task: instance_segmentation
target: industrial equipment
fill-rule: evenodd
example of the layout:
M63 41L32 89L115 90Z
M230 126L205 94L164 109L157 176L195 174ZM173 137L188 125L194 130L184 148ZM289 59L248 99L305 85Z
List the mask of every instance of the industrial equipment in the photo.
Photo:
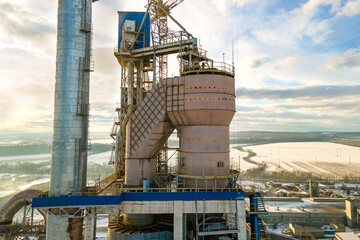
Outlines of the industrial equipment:
M91 0L59 0L58 40L54 127L50 194L46 197L33 198L33 207L47 212L47 239L95 239L96 217L109 217L108 239L201 239L223 237L234 239L246 239L246 218L250 221L251 239L262 239L259 215L267 214L259 193L245 193L235 185L240 171L231 166L229 156L229 125L235 113L235 70L233 65L214 61L208 57L206 52L198 46L198 40L170 15L170 10L184 0L149 0L145 12L118 12L119 19L118 42L114 54L121 66L121 100L116 109L118 117L113 126L111 136L115 142L109 163L115 164L115 173L97 184L97 188L86 188L86 171L89 101L89 73L92 69L91 58ZM180 141L176 164L172 167L168 163L166 140L176 128ZM167 78L167 56L171 54L177 54L180 65L180 76ZM167 27L168 18L172 19L181 30L173 31ZM250 206L246 210L244 198L249 198Z

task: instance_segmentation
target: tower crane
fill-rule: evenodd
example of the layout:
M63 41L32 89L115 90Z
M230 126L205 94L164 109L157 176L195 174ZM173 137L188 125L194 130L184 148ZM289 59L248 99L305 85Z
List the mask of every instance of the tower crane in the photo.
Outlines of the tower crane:
M168 0L164 2L161 0L149 0L149 12L151 24L152 38L153 44L154 46L168 43L169 34L168 21L168 16L170 13L170 11L185 0ZM154 72L154 76L156 79L153 80L160 82L168 76L168 56L166 55L156 57L156 69Z

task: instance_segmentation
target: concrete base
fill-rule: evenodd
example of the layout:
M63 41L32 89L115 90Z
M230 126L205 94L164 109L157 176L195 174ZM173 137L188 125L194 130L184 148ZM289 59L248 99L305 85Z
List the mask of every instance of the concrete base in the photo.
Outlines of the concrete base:
M290 222L295 223L300 225L315 224L329 224L333 218L341 221L345 218L345 213L323 213L295 212L269 212L268 215L264 215L263 218L266 223L288 223Z
M174 238L172 239L177 240L182 240L184 235L183 232L184 232L183 225L183 217L184 213L183 202L181 201L175 201L174 204Z
M69 222L68 218L59 218L53 215L48 214L47 217L48 225L47 223L46 235L46 239L49 240L70 240L70 235L68 231L69 226Z
M84 233L84 240L95 240L96 238L96 218L91 218L89 217L84 219L85 226Z
M236 214L237 218L237 222L239 230L238 236L238 240L245 240L247 239L246 224L246 219L245 202L243 201L236 201L237 207L237 212Z
M187 214L217 214L236 213L237 224L239 231L237 240L246 240L246 223L245 200L235 200L231 201L227 200L210 200L208 201L136 201L130 201L122 202L121 205L122 213L127 214L173 214L174 219L173 234L171 238L163 238L166 239L173 239L180 240L185 239L186 232L185 223ZM118 240L127 239L145 239L145 238L147 234L137 235L132 235L117 234L109 230L108 238L112 240L114 239ZM155 239L163 239L161 238L153 238ZM151 238L147 238L146 239L153 239ZM134 237L130 238L130 236Z

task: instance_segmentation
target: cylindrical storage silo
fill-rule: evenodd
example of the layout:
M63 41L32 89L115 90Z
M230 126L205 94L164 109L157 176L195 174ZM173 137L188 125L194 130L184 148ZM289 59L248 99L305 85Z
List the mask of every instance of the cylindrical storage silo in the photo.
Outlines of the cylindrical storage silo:
M234 78L225 75L207 74L201 74L197 75L188 75L175 80L168 79L168 86L167 90L168 98L168 113L172 122L177 129L180 140L180 154L178 162L179 174L184 175L185 182L185 186L193 188L214 187L225 187L229 179L220 178L220 176L230 175L229 142L229 126L235 112L235 83ZM215 181L217 175L219 178Z
M91 70L90 58L91 34L91 0L58 0L58 9L57 44L56 69L55 98L52 148L51 159L50 196L73 195L81 195L86 189L88 126L89 96L89 73ZM82 239L82 221L74 219L60 218L48 213L47 235L47 239Z

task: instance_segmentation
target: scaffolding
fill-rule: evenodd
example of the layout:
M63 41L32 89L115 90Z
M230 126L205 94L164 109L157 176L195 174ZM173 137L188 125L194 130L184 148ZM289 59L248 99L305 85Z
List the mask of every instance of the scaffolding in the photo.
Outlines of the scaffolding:
M197 45L197 39L193 38L186 30L177 32L169 30L167 26L167 19L170 10L182 2L184 0L170 0L163 4L162 1L153 0L149 0L147 10L141 23L135 23L135 27L131 30L127 29L122 29L124 37L119 47L115 48L114 54L121 66L121 97L120 104L116 108L119 117L114 121L110 135L116 142L109 163L115 165L115 170L118 174L118 178L122 178L125 168L126 132L126 128L131 117L148 92L152 89L154 85L160 82L166 78L168 73L167 66L167 55L183 52L183 48L192 45ZM135 43L138 43L138 36L142 34L142 28L148 13L150 16L152 33L151 34L153 46L138 48L134 48ZM157 155L159 165L157 169L164 170L163 164L167 159L167 151L160 151ZM159 175L164 173L162 170Z

